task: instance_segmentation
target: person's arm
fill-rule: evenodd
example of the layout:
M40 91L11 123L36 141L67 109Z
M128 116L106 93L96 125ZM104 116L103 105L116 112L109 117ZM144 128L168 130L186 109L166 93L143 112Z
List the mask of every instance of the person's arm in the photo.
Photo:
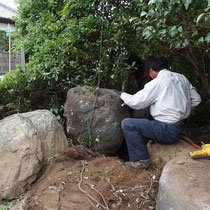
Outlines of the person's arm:
M191 104L192 108L194 108L199 105L201 101L201 97L198 93L196 89L197 88L194 88L190 83L190 92Z
M139 91L135 94L133 95L123 92L120 97L125 103L127 105L131 108L136 110L143 109L151 105L155 100L157 96L158 84L157 80L155 79L145 85L144 89L143 89Z

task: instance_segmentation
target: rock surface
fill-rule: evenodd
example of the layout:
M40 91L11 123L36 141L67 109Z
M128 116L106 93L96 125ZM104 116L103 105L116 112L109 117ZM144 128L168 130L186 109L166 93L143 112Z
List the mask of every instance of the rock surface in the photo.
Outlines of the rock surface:
M4 111L4 106L0 104L0 119L2 119Z
M20 195L31 183L35 181L38 174L43 164L46 159L62 152L68 147L68 143L62 128L53 114L46 110L41 110L37 111L12 115L0 121L0 191L0 199L12 199Z
M153 143L149 142L147 145L150 155L150 157L153 163L157 164L162 163L162 165L164 165L171 160L176 157L184 155L189 154L189 152L194 151L194 147L187 143L183 140L179 140L172 144L167 144Z
M27 201L28 197L25 197L24 199L19 202L14 206L11 207L10 210L26 210Z
M64 115L66 119L66 127L67 133L75 139L81 144L86 146L90 146L100 153L107 154L111 155L116 153L121 145L124 137L121 128L121 121L125 118L130 116L128 107L124 106L125 107L121 107L122 101L120 98L113 90L107 89L98 89L98 96L96 91L95 93L89 91L88 87L76 87L68 91L67 99L65 104L65 108Z
M210 210L210 175L209 170L210 172L210 167L209 160L192 160L188 155L185 155L175 158L166 164L164 168L161 176L159 182L159 188L156 205L156 210L180 210L185 209L196 210L200 209L201 210Z

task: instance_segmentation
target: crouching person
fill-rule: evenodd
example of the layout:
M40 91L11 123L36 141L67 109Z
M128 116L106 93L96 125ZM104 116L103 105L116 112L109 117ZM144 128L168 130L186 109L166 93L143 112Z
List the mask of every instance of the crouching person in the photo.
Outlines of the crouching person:
M143 109L150 106L150 112L154 120L143 119L127 118L122 121L122 128L125 138L130 161L125 163L126 166L137 169L147 169L150 165L150 160L146 144L148 140L161 143L170 144L178 140L183 129L184 125L183 120L189 117L191 110L201 102L201 97L185 76L168 70L168 62L162 57L157 57L151 56L146 59L146 64L149 68L149 72L150 76L153 80L146 84L143 89L132 95L124 92L120 92L120 96L126 105L135 110Z

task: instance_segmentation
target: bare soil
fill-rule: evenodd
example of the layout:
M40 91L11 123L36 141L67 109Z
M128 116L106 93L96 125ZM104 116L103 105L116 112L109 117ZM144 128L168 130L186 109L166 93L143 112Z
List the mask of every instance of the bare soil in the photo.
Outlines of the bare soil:
M155 209L155 203L158 187L158 182L161 170L154 165L153 165L147 170L137 170L128 168L123 165L123 161L115 157L106 157L92 152L81 146L74 146L55 160L55 162L47 166L43 174L26 195L27 199L27 205L25 209L36 210L52 209L59 210L83 210L106 209L118 209L122 210L133 209L143 209L141 210Z

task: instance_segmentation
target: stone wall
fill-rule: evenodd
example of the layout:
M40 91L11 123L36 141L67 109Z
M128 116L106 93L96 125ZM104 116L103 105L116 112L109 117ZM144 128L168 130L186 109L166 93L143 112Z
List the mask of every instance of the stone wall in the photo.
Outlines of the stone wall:
M9 53L7 52L0 52L0 75L2 75L8 72L9 70ZM21 59L20 55L11 54L11 70L12 70L16 69L16 65L19 64L21 64Z

